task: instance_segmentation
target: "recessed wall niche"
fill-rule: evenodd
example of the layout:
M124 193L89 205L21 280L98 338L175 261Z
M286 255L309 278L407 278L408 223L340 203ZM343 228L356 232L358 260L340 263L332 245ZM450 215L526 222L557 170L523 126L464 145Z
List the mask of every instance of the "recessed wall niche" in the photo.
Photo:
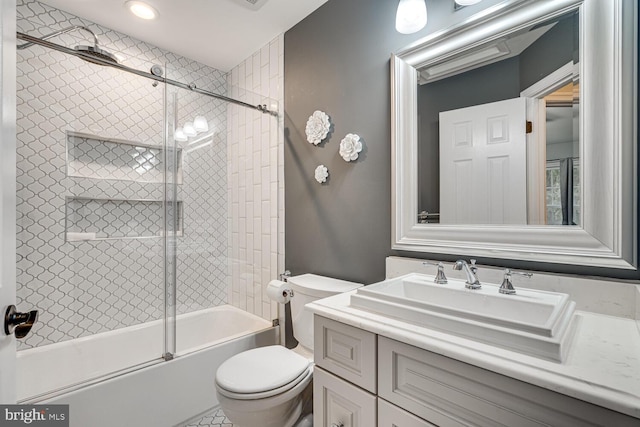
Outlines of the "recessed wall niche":
M164 236L164 216L165 202L161 200L102 199L79 197L66 197L66 240L70 242L96 240L159 237ZM179 201L174 204L169 204L167 214L173 217L175 211L177 228L174 233L178 236L182 235L183 202Z
M71 131L66 131L67 176L73 177L156 183L163 183L165 174L165 148L161 146L103 137ZM182 184L182 149L169 149L167 151L167 161L171 162L174 158L176 163L176 180L177 184ZM169 171L174 167L169 163Z

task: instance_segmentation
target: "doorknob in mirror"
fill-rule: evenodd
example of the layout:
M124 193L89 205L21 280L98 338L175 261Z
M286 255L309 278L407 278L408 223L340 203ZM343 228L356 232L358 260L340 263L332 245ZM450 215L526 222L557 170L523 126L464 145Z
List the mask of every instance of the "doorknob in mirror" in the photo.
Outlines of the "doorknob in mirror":
M31 330L38 317L38 311L34 310L26 313L18 312L15 305L9 305L5 311L4 324L4 331L7 336L15 332L16 339L23 339Z

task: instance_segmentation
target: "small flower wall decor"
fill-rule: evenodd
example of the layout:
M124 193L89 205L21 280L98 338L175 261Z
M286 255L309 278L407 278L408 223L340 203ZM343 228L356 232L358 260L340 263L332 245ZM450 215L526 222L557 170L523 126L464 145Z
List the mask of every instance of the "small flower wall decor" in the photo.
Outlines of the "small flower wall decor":
M319 165L315 170L315 178L320 184L325 183L328 177L328 171L327 167L323 165Z
M306 124L305 132L307 137L308 142L312 144L317 145L326 138L329 132L330 128L330 123L329 116L325 113L321 111L316 110L309 118Z
M339 153L345 161L349 162L357 159L363 147L359 135L349 133L341 140L340 144Z

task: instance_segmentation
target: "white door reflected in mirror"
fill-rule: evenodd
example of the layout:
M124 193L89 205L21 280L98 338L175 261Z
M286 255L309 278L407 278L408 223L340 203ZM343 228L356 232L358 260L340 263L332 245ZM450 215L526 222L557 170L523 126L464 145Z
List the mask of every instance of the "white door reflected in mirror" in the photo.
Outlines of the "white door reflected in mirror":
M516 98L508 100L474 106L440 113L440 220L442 224L527 224L526 103L526 98Z

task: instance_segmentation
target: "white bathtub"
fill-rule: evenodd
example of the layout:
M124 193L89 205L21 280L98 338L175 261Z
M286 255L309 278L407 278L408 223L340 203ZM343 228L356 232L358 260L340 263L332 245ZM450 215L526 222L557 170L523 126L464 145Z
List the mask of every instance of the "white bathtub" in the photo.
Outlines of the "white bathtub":
M228 357L250 348L277 343L277 328L271 328L270 322L230 306L226 305L178 316L177 323L178 351L175 359L168 362L158 361L163 351L163 322L157 321L37 348L18 352L17 365L18 399L23 402L58 403L70 404L71 426L83 427L144 426L175 426L218 405L214 384L215 370ZM44 393L63 389L68 392L53 397ZM76 388L88 381L91 385Z

